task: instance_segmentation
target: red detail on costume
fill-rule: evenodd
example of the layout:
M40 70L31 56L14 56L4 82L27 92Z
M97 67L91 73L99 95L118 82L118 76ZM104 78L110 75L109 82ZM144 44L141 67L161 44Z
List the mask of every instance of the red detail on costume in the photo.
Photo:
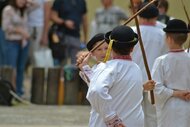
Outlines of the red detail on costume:
M121 59L128 60L132 60L131 56L129 55L122 55L118 56L114 56L113 59Z
M184 52L184 50L182 49L174 49L169 51L170 52L175 52L173 53L178 52Z

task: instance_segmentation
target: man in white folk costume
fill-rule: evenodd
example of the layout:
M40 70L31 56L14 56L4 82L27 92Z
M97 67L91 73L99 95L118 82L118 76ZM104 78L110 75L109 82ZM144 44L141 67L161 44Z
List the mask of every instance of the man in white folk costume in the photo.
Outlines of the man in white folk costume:
M152 4L139 14L138 18L140 27L140 30L144 47L146 54L147 60L149 67L150 71L156 58L166 53L167 51L167 47L164 41L165 41L165 34L162 29L156 26L156 22L158 14L159 14L158 10L156 6ZM148 92L144 92L143 95L144 96L143 101L143 108L145 116L145 127L157 127L156 115L156 111L155 106L152 105L148 99ZM143 61L141 49L139 44L138 44L134 47L134 51L132 53L132 57L134 61L134 62L138 64L142 71L143 77L143 81L147 81L148 79L145 66ZM144 3L139 7L142 8L148 3ZM132 28L136 33L136 27L132 27Z
M106 61L109 57L111 51L112 59L104 63L98 64L96 70L93 71L93 76L91 79L87 95L87 98L95 112L91 117L90 122L90 127L144 127L144 114L142 109L141 104L143 98L142 93L143 86L141 70L132 60L130 54L134 46L138 40L138 36L130 27L126 26L118 26L111 31L105 34L105 41L109 44L108 49L105 60Z
M187 38L187 34L189 31L185 22L181 20L175 19L168 21L167 27L163 29L166 33L166 42L169 48L169 52L166 54L157 58L155 62L152 70L152 74L153 78L156 82L155 91L156 107L158 123L158 127L190 127L190 71L190 55L183 50L182 46L186 40Z

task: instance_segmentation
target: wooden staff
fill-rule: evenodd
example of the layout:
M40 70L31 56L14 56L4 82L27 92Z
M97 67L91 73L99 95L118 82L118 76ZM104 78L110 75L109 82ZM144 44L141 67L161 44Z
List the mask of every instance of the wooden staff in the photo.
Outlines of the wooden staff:
M187 12L187 9L186 8L183 0L181 0L184 11L187 19L188 21L189 26L190 24L190 20L189 16ZM190 40L189 39L189 43L187 52L189 53L190 44Z
M145 66L148 78L150 81L152 79L149 68L147 61L146 54L144 48L142 39L139 25L138 19L139 18L135 17L135 20L137 31L139 38L139 42L143 57L143 59ZM151 104L155 104L154 95L154 93L152 89L150 92L151 102ZM134 14L135 12L133 0L130 0L133 12Z

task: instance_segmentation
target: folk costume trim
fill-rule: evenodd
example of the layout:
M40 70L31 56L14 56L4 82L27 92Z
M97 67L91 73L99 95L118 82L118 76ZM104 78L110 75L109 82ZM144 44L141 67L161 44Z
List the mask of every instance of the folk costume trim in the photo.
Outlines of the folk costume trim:
M130 55L121 55L119 56L114 56L113 59L120 59L132 61L132 59Z
M184 52L184 50L182 49L175 49L168 51L174 53L180 52Z

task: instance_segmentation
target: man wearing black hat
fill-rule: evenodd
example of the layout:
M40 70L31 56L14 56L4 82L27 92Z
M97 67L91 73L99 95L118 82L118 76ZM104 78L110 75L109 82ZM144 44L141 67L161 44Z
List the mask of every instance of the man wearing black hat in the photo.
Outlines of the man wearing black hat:
M160 56L166 53L167 51L167 47L164 41L165 41L165 33L160 28L156 26L156 23L157 17L159 13L157 7L154 5L150 5L150 6L146 8L143 12L139 14L139 22L142 39L144 46L144 47L146 54L149 67L150 71L151 70L155 59ZM145 127L157 127L156 123L156 110L154 106L150 104L150 103L148 100L148 93L146 92L144 92L144 96L143 105L145 116ZM143 73L143 81L147 81L148 79L145 67L142 56L140 45L136 45L132 54L132 57L135 63L136 62L138 64L141 69ZM148 3L143 3L140 8L142 8ZM136 31L136 27L133 27L133 30Z
M190 32L187 27L187 24L183 21L178 19L175 19L168 21L167 26L164 30L166 33L166 42L169 48L169 53L166 54L156 59L152 70L152 74L153 78L157 83L155 89L156 107L158 123L158 127L189 127L190 125L190 77L189 79L190 73L190 55L183 50L183 45L187 39L187 33Z
M108 50L106 56L105 63L98 64L97 69L93 72L93 76L91 80L87 95L87 98L94 109L95 110L94 119L90 119L90 127L143 127L144 123L144 116L143 111L141 106L141 102L143 98L142 93L142 77L140 68L132 61L130 54L138 41L138 36L130 27L126 26L118 26L109 32L105 34L105 39L108 44ZM112 59L106 62L111 54Z

